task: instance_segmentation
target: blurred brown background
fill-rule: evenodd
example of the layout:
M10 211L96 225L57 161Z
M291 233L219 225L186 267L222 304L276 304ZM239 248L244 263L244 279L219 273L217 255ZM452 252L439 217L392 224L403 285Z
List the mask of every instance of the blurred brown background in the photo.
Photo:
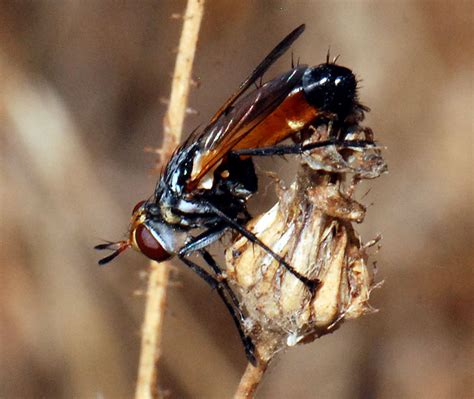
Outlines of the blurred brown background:
M132 205L151 194L157 176L151 173L156 158L143 152L145 146L159 146L162 139L162 125L182 20L170 18L184 10L185 1L113 1L15 2L0 2L1 277L0 284L0 398L128 398L133 395L140 339L147 260L131 250L103 269L96 265L99 255L91 248L102 239L119 239L125 234ZM339 331L314 343L287 351L272 365L259 392L259 398L473 398L472 382L473 192L472 136L473 2L388 2L276 1L254 2L208 1L193 74L201 87L193 89L189 105L200 113L186 117L186 132L205 122L248 73L283 36L303 21L308 28L292 49L304 64L323 63L329 44L334 55L341 54L340 63L351 68L362 79L360 97L372 110L366 122L385 146L390 173L365 186L372 189L363 201L370 207L365 223L358 227L366 241L382 232L383 250L375 256L384 286L373 293L372 303L381 312L346 324ZM177 262L174 283L170 289L164 336L161 385L174 398L226 398L232 395L245 366L245 356L232 322L215 292ZM261 168L273 170L290 165L278 159L259 162ZM281 59L267 77L289 68L290 54ZM263 187L260 201L268 208L272 201L272 187Z

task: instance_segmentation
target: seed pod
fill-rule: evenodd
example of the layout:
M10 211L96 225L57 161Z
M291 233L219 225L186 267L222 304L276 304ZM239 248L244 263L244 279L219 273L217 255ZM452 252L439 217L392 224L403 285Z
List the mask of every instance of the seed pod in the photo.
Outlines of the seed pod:
M368 265L367 246L363 245L352 224L364 220L365 207L352 198L355 186L360 180L377 177L387 169L378 148L346 149L342 152L327 146L310 155L303 156L296 180L289 188L279 188L279 200L269 211L251 220L246 227L304 276L321 282L314 294L298 279L266 252L243 237L239 237L226 252L227 272L228 281L240 297L246 319L244 328L253 339L262 360L269 360L274 353L288 346L311 341L320 336L334 331L343 320L352 319L375 311L368 303L370 292L374 287L373 274ZM368 133L361 128L353 134L356 140ZM328 135L327 127L319 128L320 136ZM350 172L352 179L349 185L344 183Z

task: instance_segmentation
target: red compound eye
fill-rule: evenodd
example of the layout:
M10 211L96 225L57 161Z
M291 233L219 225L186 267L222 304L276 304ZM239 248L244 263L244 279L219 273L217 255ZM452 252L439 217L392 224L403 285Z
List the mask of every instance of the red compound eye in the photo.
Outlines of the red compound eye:
M136 213L141 206L147 201L144 200L139 202L134 206L132 213L132 215Z
M143 254L153 260L160 262L165 260L171 257L171 256L161 245L155 238L151 233L147 227L142 223L137 226L135 230L135 241L138 247Z

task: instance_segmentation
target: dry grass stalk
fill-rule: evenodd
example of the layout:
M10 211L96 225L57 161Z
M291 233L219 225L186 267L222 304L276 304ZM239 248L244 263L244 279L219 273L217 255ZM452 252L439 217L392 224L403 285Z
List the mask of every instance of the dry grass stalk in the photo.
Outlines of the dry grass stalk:
M237 390L234 396L234 399L245 399L253 397L266 370L268 363L261 361L255 367L249 363L242 377Z
M204 0L188 0L175 67L172 84L169 107L164 119L164 140L161 150L161 160L167 159L181 139L182 131L191 79L191 73L204 7ZM160 345L170 265L166 262L159 264L151 260L144 323L142 329L142 340L135 399L142 399L154 398L160 396L157 385L157 364L160 354Z
M287 261L301 274L321 281L318 290L313 295L305 285L263 250L242 237L238 238L226 252L227 274L230 283L239 296L246 316L244 328L254 341L260 361L265 365L262 370L247 370L246 375L254 376L250 385L246 376L242 381L236 397L252 397L266 366L279 351L298 344L310 342L323 335L333 332L344 320L356 318L374 311L368 303L370 293L374 286L372 271L368 266L367 245L363 245L352 224L362 222L365 215L365 207L353 199L355 187L360 180L375 178L387 170L379 148L366 148L337 150L332 146L320 149L311 154L302 156L296 181L288 189L280 187L278 203L267 212L251 220L246 227ZM349 139L372 139L372 132L360 126ZM324 139L330 135L327 126L320 126L312 136L312 140Z

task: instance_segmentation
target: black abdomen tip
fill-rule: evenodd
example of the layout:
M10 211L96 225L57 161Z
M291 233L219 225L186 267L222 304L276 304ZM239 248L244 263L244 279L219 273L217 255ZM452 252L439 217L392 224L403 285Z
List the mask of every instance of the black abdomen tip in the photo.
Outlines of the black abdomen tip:
M302 80L304 92L308 102L319 110L337 114L340 120L344 120L345 118L352 110L356 101L356 94L357 84L355 76L350 69L334 64L325 63L315 67L309 68L305 71Z

